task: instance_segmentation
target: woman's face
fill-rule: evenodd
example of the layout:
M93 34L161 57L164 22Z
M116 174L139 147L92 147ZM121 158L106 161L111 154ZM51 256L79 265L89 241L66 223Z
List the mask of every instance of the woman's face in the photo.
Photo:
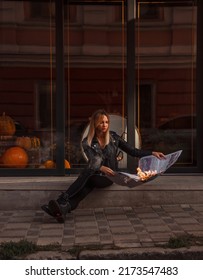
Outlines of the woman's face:
M107 131L109 127L109 122L107 116L103 115L102 115L99 120L99 122L96 128L96 132L100 133L104 133L107 132Z

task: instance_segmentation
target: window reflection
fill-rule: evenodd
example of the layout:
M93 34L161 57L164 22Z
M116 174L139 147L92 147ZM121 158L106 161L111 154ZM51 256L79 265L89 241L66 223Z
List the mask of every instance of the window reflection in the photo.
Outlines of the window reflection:
M125 116L125 62L126 64L125 16L126 12L125 1L96 1L100 4L95 6L95 2L87 1L86 5L78 4L74 1L70 1L69 11L77 11L76 16L77 20L74 24L69 17L65 22L65 31L64 35L65 41L65 55L66 59L65 63L66 69L65 76L67 87L66 94L67 98L66 131L65 146L66 156L71 164L72 168L82 167L86 162L82 154L81 145L81 141L84 130L88 126L89 118L96 109L103 108L111 114L115 114L121 116ZM120 121L120 127L122 127L122 121Z
M136 24L136 35L137 41L136 52L137 74L136 72L137 92L137 117L138 123L141 133L143 148L151 148L154 150L160 150L167 153L182 149L183 151L178 164L185 165L196 165L196 129L194 123L194 117L196 114L196 104L195 100L196 92L195 88L196 62L196 11L195 1L177 1L173 3L170 1L159 2L148 4L138 0L138 11L140 12ZM152 14L156 11L161 11L162 18L161 22L153 19L149 21L145 21L144 12L150 13L150 9ZM147 117L152 119L150 126L144 121ZM147 88L147 85L151 85L151 93L149 86L147 95L143 85Z
M55 104L54 87L55 83L54 79L55 59L54 61L55 49L55 34L54 1L0 1L0 56L1 60L0 71L0 115L4 114L10 118L1 118L2 126L9 128L11 125L11 118L15 126L14 134L10 134L9 129L2 131L0 128L0 144L1 168L45 168L44 163L48 160L54 161L54 156L53 149L55 129ZM23 163L19 162L22 156L26 161ZM27 156L23 157L23 153Z

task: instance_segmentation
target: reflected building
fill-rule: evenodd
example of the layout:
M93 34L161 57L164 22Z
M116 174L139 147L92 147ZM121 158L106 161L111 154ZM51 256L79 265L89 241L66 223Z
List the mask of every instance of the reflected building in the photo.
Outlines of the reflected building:
M120 116L120 127L124 133L128 122L128 142L135 143L135 130L139 135L139 145L144 149L158 150L167 153L182 149L182 156L171 172L201 172L203 156L197 156L198 142L201 133L198 129L197 124L201 118L201 113L196 108L201 99L199 95L201 81L197 80L197 63L198 55L197 48L198 36L197 19L198 9L202 10L201 4L196 1L133 1L129 0L111 1L61 1L49 0L40 1L28 0L9 1L1 0L0 5L0 147L1 164L0 173L11 175L19 174L30 175L60 175L76 173L87 164L81 150L81 140L93 111L103 107L111 115ZM5 152L12 146L24 149L28 156L28 163L19 168L18 160L21 150L17 150L15 155L11 154L9 160L5 159ZM12 121L15 125L15 132L8 132ZM130 162L123 167L135 166L136 162ZM117 129L117 125L112 124L112 129ZM65 167L64 160L68 161L69 165ZM1 123L5 130L1 129Z

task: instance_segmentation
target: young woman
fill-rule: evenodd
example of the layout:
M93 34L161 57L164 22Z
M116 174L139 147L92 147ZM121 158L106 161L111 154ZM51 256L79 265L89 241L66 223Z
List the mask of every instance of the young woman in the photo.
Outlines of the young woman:
M76 208L80 201L87 196L88 193L92 191L96 187L106 187L113 184L111 180L106 175L114 176L114 173L117 169L117 152L118 148L131 156L140 158L144 156L153 155L160 159L165 157L163 153L140 150L130 146L127 142L114 132L110 130L110 119L108 114L103 110L97 110L92 116L90 122L88 135L82 142L83 149L88 159L88 166L83 170L79 176L65 193L60 194L57 200L50 200L48 204L41 207L46 213L54 217L59 222L64 222L66 214Z

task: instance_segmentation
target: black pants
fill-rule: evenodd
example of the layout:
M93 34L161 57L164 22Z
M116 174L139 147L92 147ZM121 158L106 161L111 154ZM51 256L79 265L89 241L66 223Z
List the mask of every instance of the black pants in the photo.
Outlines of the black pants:
M110 180L105 176L101 174L99 174L90 169L85 169L79 176L70 186L68 190L65 192L68 194L71 206L71 210L75 209L81 200L85 198L95 187L104 188L102 187L107 187L113 184L111 180Z

